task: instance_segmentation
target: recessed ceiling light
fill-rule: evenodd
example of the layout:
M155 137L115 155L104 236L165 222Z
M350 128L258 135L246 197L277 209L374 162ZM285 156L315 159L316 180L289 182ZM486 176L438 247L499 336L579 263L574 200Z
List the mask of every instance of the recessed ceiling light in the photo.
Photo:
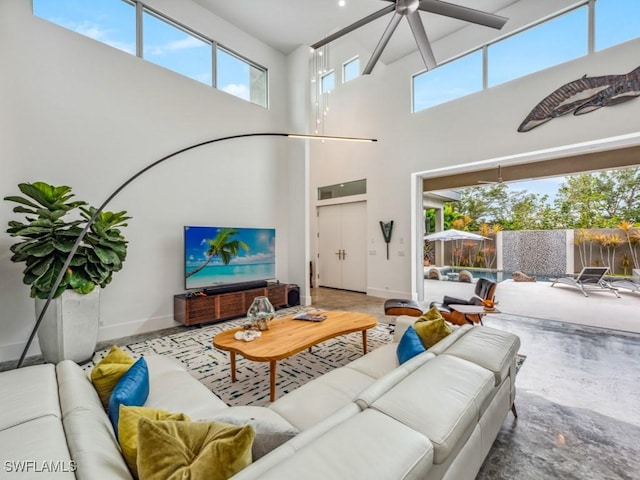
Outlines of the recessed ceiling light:
M344 7L346 5L346 1L344 0L339 0L338 4L340 7Z

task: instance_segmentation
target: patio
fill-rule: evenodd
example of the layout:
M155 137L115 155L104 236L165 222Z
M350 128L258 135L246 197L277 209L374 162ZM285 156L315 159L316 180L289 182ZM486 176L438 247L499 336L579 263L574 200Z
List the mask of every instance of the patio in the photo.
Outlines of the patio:
M499 283L496 292L496 299L499 303L498 308L502 313L521 316L559 321L568 323L640 333L640 319L637 312L640 305L640 294L624 290L618 291L621 298L617 298L612 292L604 290L600 291L589 291L589 297L585 297L578 289L563 285L551 286L551 282L515 282L511 279ZM428 306L431 301L441 301L445 294L462 298L469 298L473 295L474 284L451 281L441 281L424 279L424 305Z

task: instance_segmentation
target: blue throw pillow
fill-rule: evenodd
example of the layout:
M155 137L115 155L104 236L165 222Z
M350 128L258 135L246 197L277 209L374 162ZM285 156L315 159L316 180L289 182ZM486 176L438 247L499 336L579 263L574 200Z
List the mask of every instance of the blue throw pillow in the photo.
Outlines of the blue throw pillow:
M426 351L426 350L420 338L413 327L414 326L409 326L401 338L397 348L397 356L400 364L401 364L421 353Z
M118 431L117 429L119 417L119 411L120 405L133 406L143 406L149 394L149 377L147 364L144 358L140 357L119 380L111 394L108 405L108 414L117 437Z

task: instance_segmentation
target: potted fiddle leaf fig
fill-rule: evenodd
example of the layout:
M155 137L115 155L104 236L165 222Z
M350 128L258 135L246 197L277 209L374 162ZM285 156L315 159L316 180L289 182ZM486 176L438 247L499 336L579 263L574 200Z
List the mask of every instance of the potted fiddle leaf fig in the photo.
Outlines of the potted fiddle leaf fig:
M99 320L99 290L111 282L113 273L121 270L127 253L127 243L120 230L130 218L124 212L100 212L82 240L59 286L54 293L52 302L47 311L38 332L40 347L46 361L56 363L64 359L71 359L80 362L90 359L94 352L98 334ZM10 247L13 262L24 263L23 282L31 287L30 295L36 299L36 314L39 315L74 244L96 210L83 201L73 200L74 195L69 186L53 186L43 182L20 183L18 187L24 196L6 196L5 200L19 204L12 211L26 215L23 221L10 220L7 233L21 240Z

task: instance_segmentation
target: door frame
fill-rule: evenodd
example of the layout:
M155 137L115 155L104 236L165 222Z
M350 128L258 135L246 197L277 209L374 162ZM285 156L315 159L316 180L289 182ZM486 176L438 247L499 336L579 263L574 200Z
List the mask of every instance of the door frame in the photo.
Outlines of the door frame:
M319 222L320 208L330 206L358 203L364 203L365 207L365 214L367 224L368 222L368 215L366 194L343 197L322 201L318 201L314 207L315 209L315 229L313 255L312 259L314 272L313 285L319 286L319 280L318 275L320 271L320 264L319 253L320 249L319 242L319 237L320 233L319 226ZM368 272L368 259L366 255L366 244L365 246L365 264ZM367 274L367 278L364 293L366 294L368 290L368 273ZM368 235L368 231L364 234Z

